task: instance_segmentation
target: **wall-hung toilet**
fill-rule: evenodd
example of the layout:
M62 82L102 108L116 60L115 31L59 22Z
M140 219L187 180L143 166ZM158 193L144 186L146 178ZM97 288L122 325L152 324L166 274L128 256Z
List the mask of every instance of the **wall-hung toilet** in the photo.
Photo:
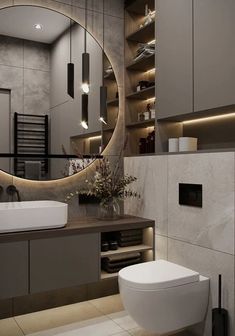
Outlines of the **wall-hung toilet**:
M121 270L118 278L121 297L125 308L132 318L143 328L159 335L170 334L186 328L187 327L203 321L205 317L207 309L209 293L209 279L192 270L186 268L182 266L163 260L159 260L135 265L127 267Z

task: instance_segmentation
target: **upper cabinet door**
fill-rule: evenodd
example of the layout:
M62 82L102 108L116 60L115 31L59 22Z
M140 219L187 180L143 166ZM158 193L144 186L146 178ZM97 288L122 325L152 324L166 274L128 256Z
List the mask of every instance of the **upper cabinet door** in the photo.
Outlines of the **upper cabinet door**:
M192 38L193 32L192 26L193 22L192 16L193 12L192 0L156 0L156 76L156 82L157 88L156 92L157 102L157 118L159 119L183 114L193 112L193 46Z
M195 105L194 110L199 111L235 104L235 0L194 0L194 76L195 98Z

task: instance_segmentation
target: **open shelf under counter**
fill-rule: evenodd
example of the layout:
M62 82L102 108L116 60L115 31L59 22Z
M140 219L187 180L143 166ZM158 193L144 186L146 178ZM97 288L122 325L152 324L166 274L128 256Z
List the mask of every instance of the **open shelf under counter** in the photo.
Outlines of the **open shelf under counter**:
M118 255L135 252L140 252L150 250L154 249L153 248L153 247L148 245L142 244L138 245L137 245L125 247L119 247L118 250L110 250L106 252L101 252L101 258L114 255Z
M153 126L155 125L155 119L153 118L154 119L150 119L142 121L138 121L130 123L125 126L128 128L140 128L144 127Z
M154 54L147 56L140 59L141 60L133 61L126 66L127 71L128 70L141 71L147 71L153 69L155 66L155 54Z
M127 40L142 43L146 43L150 41L154 40L155 36L155 23L153 20L152 22L140 28L132 33L126 37Z
M118 276L118 272L114 273L108 273L102 270L101 273L101 280L115 278Z
M127 95L126 98L129 99L138 99L142 100L143 99L147 99L154 98L155 94L155 86L151 86L151 87L146 88L139 91L134 92Z

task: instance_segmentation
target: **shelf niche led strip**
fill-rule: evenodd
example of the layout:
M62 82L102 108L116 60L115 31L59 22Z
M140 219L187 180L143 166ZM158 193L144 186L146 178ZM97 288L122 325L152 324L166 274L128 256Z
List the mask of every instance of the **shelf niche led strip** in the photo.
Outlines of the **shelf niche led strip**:
M206 117L190 120L186 120L182 122L185 125L196 123L210 121L222 119L235 117L235 112L231 113L230 113L214 116Z

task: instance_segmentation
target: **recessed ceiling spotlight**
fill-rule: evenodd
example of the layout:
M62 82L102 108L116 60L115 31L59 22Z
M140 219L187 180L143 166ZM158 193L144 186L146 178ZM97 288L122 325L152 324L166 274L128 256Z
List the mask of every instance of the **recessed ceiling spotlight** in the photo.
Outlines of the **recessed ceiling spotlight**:
M42 24L38 23L36 24L34 24L34 28L37 30L42 30L43 28Z

